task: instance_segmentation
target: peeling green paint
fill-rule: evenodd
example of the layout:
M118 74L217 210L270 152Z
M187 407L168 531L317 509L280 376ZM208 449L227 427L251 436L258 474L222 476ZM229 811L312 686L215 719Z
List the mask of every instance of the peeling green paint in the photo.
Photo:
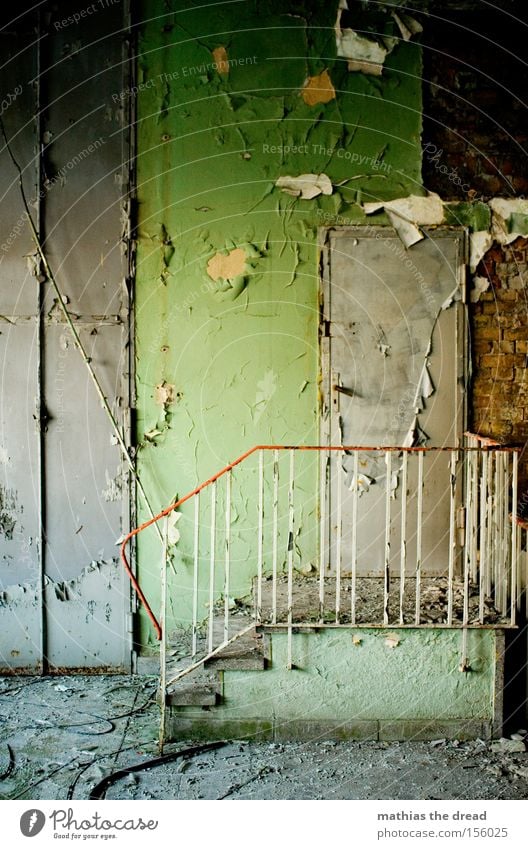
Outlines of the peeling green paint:
M268 1L194 7L188 2L167 5L159 0L148 3L139 40L140 89L138 99L138 188L139 212L136 300L136 350L138 469L154 509L164 507L176 491L184 493L256 443L318 442L318 310L317 229L344 214L351 221L365 221L357 202L420 194L421 56L417 43L400 43L388 57L382 78L348 72L345 60L336 58L334 27L338 3ZM241 285L232 281L230 297L218 298L218 286L206 276L206 265L214 253L243 245L257 249ZM289 197L273 185L280 175L325 172L334 184L333 195L307 200ZM138 541L139 573L143 586L157 608L160 541L149 530ZM300 94L307 76L328 70L337 97L325 104L307 105ZM154 387L164 380L174 385L180 399L161 420ZM183 555L176 564L179 591L191 584L189 558ZM224 46L230 63L228 74L215 70L212 50ZM182 590L176 596L170 613L176 623L187 616ZM248 590L254 552L249 550L242 582ZM144 644L152 637L144 620L141 637ZM313 492L315 472L306 481L305 492Z
M408 629L395 631L399 641L395 649L387 646L387 631L373 628L356 632L323 630L316 633L293 634L294 669L287 670L287 634L278 632L270 635L270 667L262 671L223 671L222 703L206 712L197 708L171 709L169 736L177 740L192 728L193 734L209 738L222 735L228 728L236 738L248 733L275 738L313 738L430 739L440 736L456 736L460 739L491 735L495 722L496 666L495 658L501 639L493 630L471 630L468 634L468 647L472 671L464 674L459 671L461 632L448 629Z
M261 672L246 673L226 670L224 674L225 707L220 706L227 716L290 719L340 719L344 720L389 719L467 719L492 720L495 670L493 632L472 630L469 634L468 647L472 671L466 674L459 672L461 641L460 631L408 629L396 632L400 642L395 649L387 646L387 631L361 628L361 645L352 645L352 632L323 630L317 633L295 634L293 644L294 670L287 671L287 634L274 634L271 638L272 667ZM424 651L428 660L424 664Z
M445 223L449 226L462 227L467 227L472 231L482 231L489 230L491 226L491 210L487 203L477 201L465 203L457 202L446 204L444 206Z

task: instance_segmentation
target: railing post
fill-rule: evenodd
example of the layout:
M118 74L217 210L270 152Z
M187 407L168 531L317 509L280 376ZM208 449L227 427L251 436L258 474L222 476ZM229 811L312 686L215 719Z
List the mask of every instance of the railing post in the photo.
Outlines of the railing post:
M279 454L277 450L274 450L273 459L273 501L272 510L273 516L272 523L273 521L272 559L272 623L276 625L277 619L277 581L278 559L278 510L279 488Z
M512 519L511 558L511 625L515 626L516 622L517 608L517 594L518 542L517 510L518 480L518 453L514 450L512 458Z
M162 555L160 573L161 577L160 610L161 639L160 644L160 686L159 690L160 708L159 750L162 755L165 741L166 721L167 681L166 654L167 646L166 628L167 622L167 569L168 547L168 516L166 516L163 523L162 540Z
M337 491L336 496L337 500L336 533L336 563L335 567L336 571L335 606L335 621L338 625L340 621L341 595L341 580L342 536L342 499L343 475L341 457L340 452L336 452L336 476L335 476Z
M417 495L417 523L416 546L416 575L415 598L415 624L420 624L420 607L421 585L422 549L422 533L423 511L423 483L424 455L422 450L418 454L418 472Z
M294 476L295 468L294 463L295 453L293 449L290 449L290 464L288 494L288 546L287 557L288 579L288 630L287 667L290 671L293 667L292 658L292 635L293 613L293 567L294 545Z
M319 621L322 625L324 621L325 583L326 547L326 510L327 488L328 461L327 452L322 451L320 460L319 501L319 606Z
M216 543L216 508L217 504L216 497L216 480L211 485L211 517L210 540L210 559L209 582L209 616L208 639L208 649L210 653L213 649L214 611L214 595Z
M385 529L384 552L384 584L383 607L383 619L384 625L388 625L389 621L389 604L390 582L390 534L391 512L391 488L392 476L391 451L385 452L386 477L385 506Z
M452 626L453 620L453 590L455 566L456 542L456 503L457 481L457 471L458 451L452 451L450 455L450 508L449 531L449 548L448 571L448 595L447 624Z
M255 617L257 622L260 623L262 619L262 588L263 566L263 540L264 518L264 476L263 451L260 449L258 459L258 529L257 552L257 572L256 613Z
M408 452L404 450L402 456L402 471L401 494L401 522L400 545L400 582L399 605L399 623L404 625L404 608L405 586L406 570L407 548L407 541L406 537L407 531L407 487L408 465Z
M229 604L230 582L230 543L231 521L231 495L232 473L230 470L226 476L226 487L225 524L225 552L224 575L224 641L229 640Z
M356 625L356 594L357 572L357 534L358 512L358 486L359 464L359 453L356 449L354 452L353 477L352 504L352 574L351 597L351 624Z
M193 551L193 591L192 614L192 658L196 657L197 651L198 610L198 583L199 561L199 526L200 504L200 493L196 493L194 500L194 528Z
M482 455L482 474L480 484L480 516L479 539L480 556L479 563L479 620L482 625L484 622L484 610L485 590L487 581L488 561L488 552L486 548L487 530L487 497L488 475L488 454L485 449Z

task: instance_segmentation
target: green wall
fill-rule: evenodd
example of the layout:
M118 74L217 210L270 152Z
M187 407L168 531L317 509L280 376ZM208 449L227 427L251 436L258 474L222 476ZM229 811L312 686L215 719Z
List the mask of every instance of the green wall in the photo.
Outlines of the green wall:
M208 738L264 736L279 739L351 738L386 739L433 739L440 736L453 736L464 739L500 733L496 717L495 694L501 692L501 669L496 657L503 652L502 635L492 629L471 629L468 633L468 654L471 672L459 672L462 632L455 629L403 629L387 630L365 628L354 631L339 629L293 634L293 670L287 671L287 633L275 633L269 636L270 667L262 671L224 671L223 676L222 702L208 711L196 708L171 708L168 727L170 740L196 735Z
M195 9L190 2L144 2L138 50L137 168L139 212L136 296L136 343L138 470L154 509L163 507L257 443L317 443L318 417L318 301L317 230L334 222L339 214L360 222L364 221L358 202L420 193L421 63L419 46L401 42L389 56L381 77L348 72L345 60L336 58L335 36L336 2L268 2L218 3ZM189 615L190 558L186 553L188 526L182 521L183 537L176 551L171 613L174 622L187 622ZM273 185L280 175L327 173L335 187L331 195L308 200L291 197ZM139 576L155 609L158 603L159 541L149 531L138 540ZM241 274L214 282L206 269L212 257L241 247L248 259ZM306 79L327 69L337 96L326 103L308 105L301 94ZM239 594L249 588L254 542L241 539L235 581ZM310 502L316 475L314 467L306 468L302 491ZM230 67L213 68L219 46L225 48ZM141 637L143 645L153 640L145 620ZM242 523L246 507L242 498L237 518ZM140 502L140 520L148 517Z

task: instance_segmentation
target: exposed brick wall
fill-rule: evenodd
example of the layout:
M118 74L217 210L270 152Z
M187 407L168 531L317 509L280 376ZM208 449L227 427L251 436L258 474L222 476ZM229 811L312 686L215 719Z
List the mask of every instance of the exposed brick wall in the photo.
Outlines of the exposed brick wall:
M528 118L523 90L525 77L522 66L525 49L525 26L513 24L505 9L494 9L488 5L475 16L475 11L455 11L436 17L424 16L423 51L424 72L423 165L424 186L440 194L443 200L488 200L494 196L510 197L528 196L528 158L525 151L528 140ZM490 280L490 288L469 305L473 378L469 401L469 424L472 430L510 444L525 446L528 439L528 371L526 367L528 336L528 239L518 239L508 247L493 246L480 263L476 273ZM520 482L521 492L528 490L528 452L525 448L522 456ZM525 20L527 12L525 3L515 2L506 10ZM528 497L520 499L528 514Z
M519 238L507 247L492 246L479 265L476 273L490 281L490 288L481 294L478 301L469 306L473 362L470 421L472 430L511 444L526 445L528 438L528 290L528 238ZM521 463L521 490L528 488L528 452L525 447Z
M423 132L424 149L423 174L425 186L436 191L445 199L488 199L494 196L528 195L528 158L525 152L528 139L524 60L526 48L526 4L518 2L507 8L521 19L517 26L503 9L494 9L489 5L478 12L451 12L423 19L424 105Z

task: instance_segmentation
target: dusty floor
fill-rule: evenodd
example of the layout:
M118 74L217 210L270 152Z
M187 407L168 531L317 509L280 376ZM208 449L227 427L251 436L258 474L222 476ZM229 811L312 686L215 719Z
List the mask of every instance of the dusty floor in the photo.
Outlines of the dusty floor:
M277 744L234 741L212 752L207 752L125 776L107 789L106 798L124 799L528 799L528 753L493 752L481 741L465 743L438 741L431 743L342 743L324 742ZM153 698L157 679L143 676L78 677L0 679L0 799L87 799L92 789L109 773L156 757L158 710ZM165 752L176 752L187 743L169 745Z

